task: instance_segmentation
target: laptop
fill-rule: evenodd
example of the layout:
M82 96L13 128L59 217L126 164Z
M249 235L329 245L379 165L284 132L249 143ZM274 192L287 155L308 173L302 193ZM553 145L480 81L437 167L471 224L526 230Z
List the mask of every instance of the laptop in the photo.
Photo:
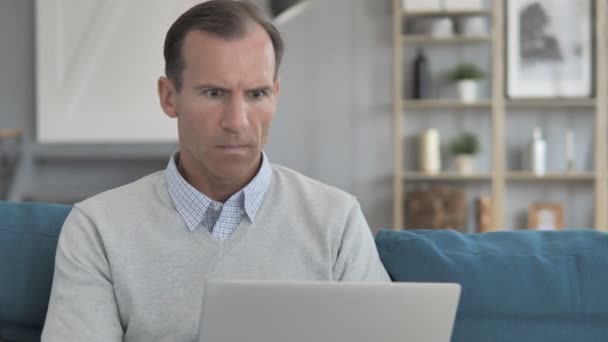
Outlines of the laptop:
M414 341L419 342L450 342L460 293L460 285L439 283L372 283L316 282L250 281L207 281L205 289L198 338L198 342L312 342L369 342L373 341L392 342Z

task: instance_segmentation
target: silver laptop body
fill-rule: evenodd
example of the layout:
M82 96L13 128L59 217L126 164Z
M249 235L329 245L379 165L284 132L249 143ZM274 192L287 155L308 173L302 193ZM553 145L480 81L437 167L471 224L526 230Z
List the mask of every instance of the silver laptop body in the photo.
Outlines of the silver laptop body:
M416 283L359 283L337 282L286 282L264 281L210 281L206 284L199 330L199 341L210 342L324 342L370 342L374 341L389 342L449 342L452 331L460 293L460 286L456 284Z

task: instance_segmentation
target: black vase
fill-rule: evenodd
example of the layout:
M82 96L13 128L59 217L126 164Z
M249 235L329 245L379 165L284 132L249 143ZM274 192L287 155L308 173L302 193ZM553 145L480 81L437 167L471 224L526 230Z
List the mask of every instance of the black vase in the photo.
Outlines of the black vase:
M416 57L413 64L413 73L412 96L415 99L423 99L431 97L431 89L432 87L431 80L429 63L423 51L419 49Z

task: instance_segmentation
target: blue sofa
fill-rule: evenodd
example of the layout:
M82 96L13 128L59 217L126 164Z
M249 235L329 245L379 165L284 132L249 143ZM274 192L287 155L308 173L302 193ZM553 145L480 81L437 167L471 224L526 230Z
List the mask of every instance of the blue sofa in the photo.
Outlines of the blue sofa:
M608 297L604 289L608 284L608 234L589 230L550 232L526 231L473 234L468 235L446 230L387 231L377 233L376 241L382 261L394 281L455 282L462 284L462 293L452 340L456 342L544 341L561 342L608 341ZM0 341L39 341L51 286L56 243L62 224L70 210L69 206L38 203L17 204L0 201Z

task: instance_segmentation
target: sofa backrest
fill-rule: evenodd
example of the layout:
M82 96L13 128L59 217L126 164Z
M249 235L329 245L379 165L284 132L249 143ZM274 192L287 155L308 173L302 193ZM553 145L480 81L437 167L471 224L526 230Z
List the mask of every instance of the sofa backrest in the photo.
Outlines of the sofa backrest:
M480 234L463 234L448 230L418 230L414 231L382 231L377 234L376 241L383 264L394 281L439 282L453 282L461 284L462 291L452 342L513 341L604 341L608 339L608 299L605 289L608 285L608 233L590 230L552 231L508 231Z
M462 293L453 338L453 342L500 341L603 341L608 335L608 296L604 295L608 280L608 233L588 230L549 232L532 231L502 232L467 235L448 230L382 231L375 237L382 262L394 281L458 282L462 285ZM0 341L39 341L46 313L52 282L56 246L59 233L71 207L53 204L0 202Z
M19 204L7 202L0 202L0 340L13 341L39 341L41 332L46 314L52 281L57 240L61 227L72 207L62 205L35 203L29 203Z

